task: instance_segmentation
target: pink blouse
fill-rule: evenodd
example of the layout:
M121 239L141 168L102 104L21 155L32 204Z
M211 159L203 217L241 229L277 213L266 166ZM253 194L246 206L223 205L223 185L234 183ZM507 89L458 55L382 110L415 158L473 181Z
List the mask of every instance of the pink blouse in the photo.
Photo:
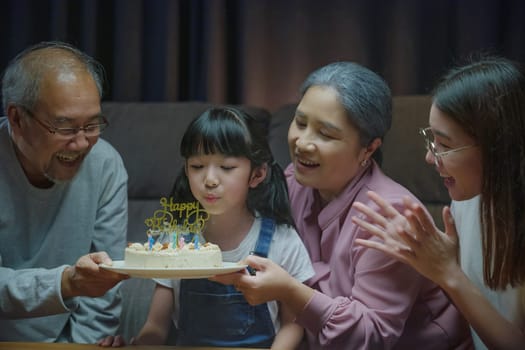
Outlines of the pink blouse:
M351 218L360 214L351 207L355 200L373 206L366 193L369 189L377 192L396 208L402 208L402 198L407 195L417 200L409 191L383 174L376 162L363 169L338 197L322 208L317 191L299 184L295 179L292 166L288 166L286 172L292 209L298 232L302 238L314 265L315 275L306 283L317 291L297 319L298 323L305 327L308 349L451 349L470 348L471 342L467 324L440 288L407 265L396 260L379 251L353 244L356 238L373 239L371 235L352 223Z

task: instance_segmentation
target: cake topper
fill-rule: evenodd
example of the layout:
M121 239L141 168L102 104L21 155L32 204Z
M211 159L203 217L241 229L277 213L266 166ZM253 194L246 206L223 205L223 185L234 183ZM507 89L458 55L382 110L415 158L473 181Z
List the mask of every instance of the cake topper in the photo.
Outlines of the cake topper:
M162 197L160 200L161 209L156 210L153 215L145 220L145 225L150 228L147 230L148 236L164 236L170 238L174 246L184 244L184 236L191 236L190 241L198 242L205 225L210 215L201 207L197 201L191 202L174 202L173 198Z

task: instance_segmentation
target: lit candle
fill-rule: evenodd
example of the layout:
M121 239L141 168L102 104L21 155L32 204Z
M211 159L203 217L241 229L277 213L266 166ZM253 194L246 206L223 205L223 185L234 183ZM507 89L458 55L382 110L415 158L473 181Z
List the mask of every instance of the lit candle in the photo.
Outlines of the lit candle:
M194 248L198 250L199 248L199 239L198 234L194 234Z
M151 252L154 243L154 239L151 233L148 233L148 237L149 249Z

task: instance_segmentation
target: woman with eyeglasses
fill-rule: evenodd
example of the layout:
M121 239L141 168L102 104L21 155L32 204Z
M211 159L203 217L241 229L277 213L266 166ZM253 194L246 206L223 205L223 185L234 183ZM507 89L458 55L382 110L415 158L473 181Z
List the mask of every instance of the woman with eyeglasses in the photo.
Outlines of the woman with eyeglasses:
M451 206L443 209L445 232L439 231L421 205L406 198L404 210L398 211L376 193L370 191L369 196L383 211L383 216L362 203L354 203L354 207L368 216L372 224L354 216L354 222L378 237L382 241L356 240L358 244L385 252L408 264L441 286L470 323L476 349L523 349L525 345L525 78L522 68L507 59L495 57L485 57L475 62L453 69L444 77L435 90L429 117L429 127L421 131L427 146L426 162L434 166L441 176L452 200Z

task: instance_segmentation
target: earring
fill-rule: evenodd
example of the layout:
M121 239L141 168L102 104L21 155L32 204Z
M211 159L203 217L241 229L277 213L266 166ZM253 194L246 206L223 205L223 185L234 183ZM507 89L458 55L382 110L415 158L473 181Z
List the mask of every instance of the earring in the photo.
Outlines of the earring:
M369 159L365 159L359 164L363 167L369 166L368 165L369 163Z

